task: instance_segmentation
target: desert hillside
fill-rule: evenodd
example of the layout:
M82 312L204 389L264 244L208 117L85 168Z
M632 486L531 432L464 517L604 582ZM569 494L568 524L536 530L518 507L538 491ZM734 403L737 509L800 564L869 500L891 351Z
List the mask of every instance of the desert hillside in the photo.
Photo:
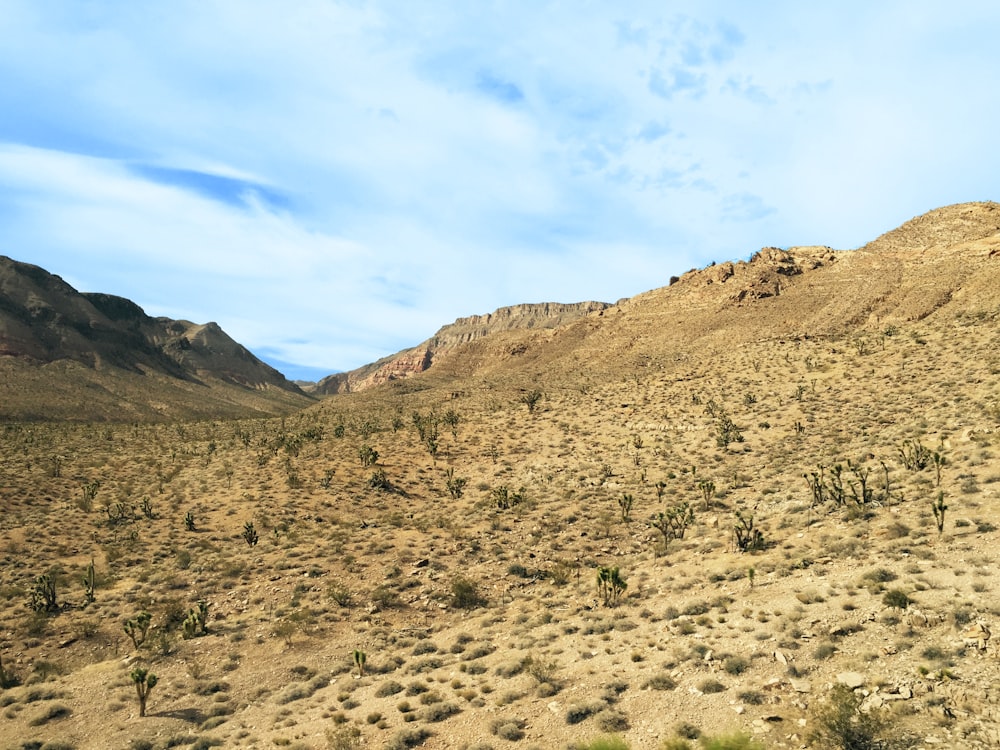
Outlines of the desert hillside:
M60 278L41 268L0 256L0 372L3 376L0 419L60 419L134 421L277 415L305 407L311 402L299 388L232 339L215 322L204 325L149 316L131 300L106 294L78 292Z
M416 346L348 372L334 374L320 380L309 392L321 395L331 395L356 392L415 375L430 369L437 360L463 345L504 332L546 330L560 327L591 313L599 312L610 306L606 303L589 301L569 304L554 303L524 304L501 308L489 314L464 317L438 330L433 337Z
M569 748L993 748L1000 742L1000 607L996 606L1000 539L1000 206L983 203L940 208L852 252L819 247L761 250L750 259L689 271L668 285L553 327L499 329L454 345L422 373L325 400L280 419L205 420L157 424L5 423L0 444L0 566L1 748L410 748L487 750ZM144 717L137 697L148 689Z

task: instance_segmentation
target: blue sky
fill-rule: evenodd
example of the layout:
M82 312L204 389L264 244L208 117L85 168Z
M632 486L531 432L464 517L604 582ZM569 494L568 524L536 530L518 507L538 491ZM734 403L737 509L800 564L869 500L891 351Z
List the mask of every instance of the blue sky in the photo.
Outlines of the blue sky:
M816 244L852 249L924 211L955 202L998 199L1000 95L1000 4L992 2L592 2L518 2L175 0L169 2L0 0L0 254L43 266L79 289L126 295L152 314L218 324L291 377L314 378L363 364L421 341L455 318L522 302L614 300L667 284L670 276L713 261L745 258L762 246Z

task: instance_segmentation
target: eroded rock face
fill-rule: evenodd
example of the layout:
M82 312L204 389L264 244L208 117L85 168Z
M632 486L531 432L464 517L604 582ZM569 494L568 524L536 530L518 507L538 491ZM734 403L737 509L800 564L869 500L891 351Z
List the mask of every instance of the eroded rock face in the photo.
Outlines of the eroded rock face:
M489 314L460 318L451 324L443 327L430 339L415 347L353 371L332 375L320 381L314 389L315 393L327 395L360 391L391 381L403 379L427 370L442 355L455 348L504 331L553 329L610 307L608 303L589 301L569 304L555 303L523 304L501 308Z

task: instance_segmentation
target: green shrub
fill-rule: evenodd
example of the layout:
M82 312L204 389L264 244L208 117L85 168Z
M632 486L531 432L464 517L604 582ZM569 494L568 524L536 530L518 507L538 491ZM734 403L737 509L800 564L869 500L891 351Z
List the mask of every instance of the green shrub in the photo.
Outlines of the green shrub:
M708 694L719 693L725 691L727 687L718 681L710 678L699 683L698 688L702 693Z
M703 737L700 742L705 750L765 750L763 745L755 741L748 735L740 733L733 733L733 734L714 736L716 737Z
M882 601L885 606L900 609L906 609L912 601L909 597L902 589L895 588L888 591L884 594Z
M398 682L390 680L378 686L374 694L377 697L387 697L403 691L404 687Z
M880 712L873 710L863 714L860 710L861 698L845 685L837 685L832 688L826 703L815 709L810 725L812 729L806 739L810 746L824 750L874 750L885 747L885 742L890 734Z
M587 742L581 743L576 743L572 745L572 750L630 750L630 746L620 737L611 735L596 738Z
M604 702L595 702L587 704L580 703L572 704L567 708L566 717L566 722L571 725L579 723L602 710L607 706Z
M728 674L736 676L742 674L751 665L747 658L740 656L729 656L724 663L724 669Z
M486 603L484 598L480 595L477 584L469 579L458 575L452 582L451 590L452 592L452 606L461 609L473 609Z
M676 681L664 672L659 674L655 675L645 682L642 687L645 689L662 690L672 690L676 688Z
M417 747L432 735L430 731L424 728L405 728L398 731L389 741L385 746L385 750L407 750L410 748Z
M65 718L71 715L72 711L68 706L60 703L53 703L46 706L37 714L28 721L28 726L41 726L53 720Z
M523 719L506 717L494 720L491 724L491 733L496 736L509 741L518 741L524 737L524 730L526 723Z

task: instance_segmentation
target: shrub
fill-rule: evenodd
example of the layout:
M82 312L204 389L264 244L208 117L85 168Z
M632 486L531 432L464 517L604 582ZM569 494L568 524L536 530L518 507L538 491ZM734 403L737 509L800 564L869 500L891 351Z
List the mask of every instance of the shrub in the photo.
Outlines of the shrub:
M675 680L665 673L660 673L647 680L642 686L643 689L662 690L672 690L676 688L676 684Z
M456 608L465 609L473 609L486 603L484 599L480 594L476 583L462 576L458 576L452 582L452 606Z
M884 595L882 600L884 605L898 609L906 609L911 602L909 596L902 590L897 588L887 591Z
M424 728L405 728L398 731L389 741L385 746L385 750L407 750L410 748L417 747L432 735L430 731Z
M889 733L880 713L873 710L863 714L860 710L861 698L845 685L835 685L830 693L827 702L816 709L810 723L813 728L806 739L810 746L827 750L873 750L884 747L883 740Z
M29 726L41 726L53 720L68 717L72 712L68 706L60 703L53 703L48 705L27 722Z
M426 707L418 712L418 716L421 720L429 722L437 722L442 721L457 713L461 712L461 708L457 705L452 703L435 703Z
M492 734L503 739L511 741L518 741L524 737L524 730L526 723L523 719L517 718L499 718L492 722L490 728Z
M573 750L630 750L630 746L620 737L616 736L603 736L584 743L576 743L571 746Z
M604 709L606 705L602 702L596 702L587 704L579 703L570 705L567 709L566 716L566 722L571 725L579 723L585 720L594 714Z
M374 693L375 697L387 697L401 692L404 688L400 683L392 680L389 680L378 687Z
M595 718L595 722L601 731L612 732L624 731L630 728L629 722L626 716L620 711L613 709L605 709L598 713Z
M750 665L749 660L742 656L729 656L724 663L724 669L728 674L736 676L742 674Z
M701 743L705 750L765 750L763 745L755 741L748 735L740 733L733 733L735 734L722 735L706 738L702 738Z
M703 681L698 685L698 689L703 693L708 694L719 693L725 691L726 689L725 685L716 680L710 678Z

